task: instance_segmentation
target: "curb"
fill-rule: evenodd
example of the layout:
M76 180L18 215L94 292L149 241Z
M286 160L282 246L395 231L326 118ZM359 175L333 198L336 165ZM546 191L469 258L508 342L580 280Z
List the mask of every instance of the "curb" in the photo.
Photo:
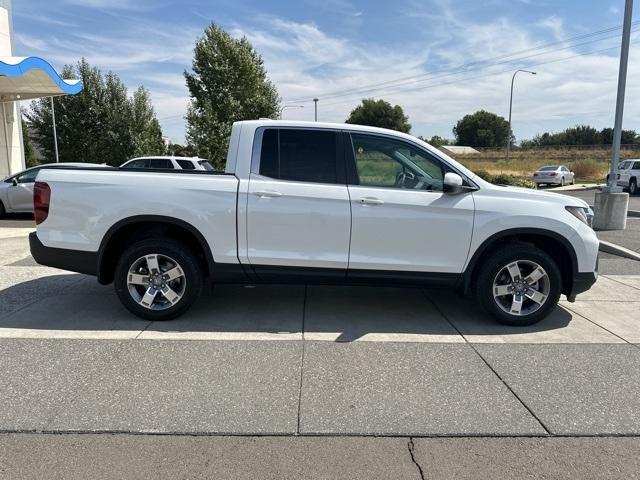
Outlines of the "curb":
M627 258L638 261L640 261L640 253L631 250L613 243L600 240L599 251L622 257Z
M543 189L545 191L566 192L579 191L583 191L594 190L602 186L601 184L594 184L590 185L579 185L560 187L555 187Z

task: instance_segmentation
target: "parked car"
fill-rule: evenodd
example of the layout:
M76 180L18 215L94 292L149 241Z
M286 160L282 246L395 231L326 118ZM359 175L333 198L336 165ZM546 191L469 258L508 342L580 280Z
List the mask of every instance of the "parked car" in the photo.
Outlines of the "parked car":
M155 156L157 157L142 157L131 159L120 166L120 168L129 169L136 169L187 170L205 170L210 171L215 170L208 160L195 157Z
M88 168L105 167L105 165L86 163L70 163L65 163L45 164L30 168L13 175L5 178L0 184L0 218L7 213L29 213L33 212L33 191L34 183L39 172L44 169L63 168Z
M621 186L625 189L632 195L636 195L639 193L640 173L640 159L629 159L619 163L618 167L618 171L616 175L616 182L618 186ZM609 175L607 175L607 183L609 180Z
M234 123L225 171L181 174L149 171L45 171L40 174L34 195L37 229L30 237L31 252L38 263L97 276L101 284L113 283L121 302L133 313L149 320L167 320L183 314L199 296L204 280L220 283L301 283L391 285L435 285L455 287L466 294L475 295L481 305L500 322L511 325L530 325L548 316L564 293L571 302L597 279L598 240L590 225L593 213L583 200L562 195L490 184L438 150L412 136L395 131L357 125L261 120Z
M568 167L560 165L554 166L544 166L538 169L533 175L533 181L539 186L544 184L547 185L558 185L562 186L575 184L575 174Z

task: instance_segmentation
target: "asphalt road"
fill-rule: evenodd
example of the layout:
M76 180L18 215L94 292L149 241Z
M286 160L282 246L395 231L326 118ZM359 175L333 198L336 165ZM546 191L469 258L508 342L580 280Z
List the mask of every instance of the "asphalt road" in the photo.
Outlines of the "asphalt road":
M596 189L591 189L587 190L568 191L556 192L562 194L571 196L579 198L587 202L591 206L593 206L595 197ZM640 211L640 196L629 196L629 209L631 210Z

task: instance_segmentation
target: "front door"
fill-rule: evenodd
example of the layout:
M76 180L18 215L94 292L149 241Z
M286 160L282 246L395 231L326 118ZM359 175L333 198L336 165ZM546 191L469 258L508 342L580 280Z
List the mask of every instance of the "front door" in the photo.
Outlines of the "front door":
M349 264L349 276L358 271L388 271L445 274L458 274L462 272L470 247L474 215L474 201L471 192L452 195L443 192L443 179L448 167L429 152L413 144L394 138L369 134L352 133L351 137L355 167L355 179L350 178L349 190L352 210L352 231Z
M262 139L258 165L253 164L248 187L247 212L247 257L257 273L264 278L267 272L277 271L277 267L295 267L303 273L305 269L311 272L317 269L335 270L335 274L344 276L347 269L351 221L349 198L340 154L338 132L332 130L269 128L262 131Z
M15 177L17 183L8 187L8 200L11 210L15 212L33 212L33 188L36 177L40 169L36 167L35 169L31 169Z

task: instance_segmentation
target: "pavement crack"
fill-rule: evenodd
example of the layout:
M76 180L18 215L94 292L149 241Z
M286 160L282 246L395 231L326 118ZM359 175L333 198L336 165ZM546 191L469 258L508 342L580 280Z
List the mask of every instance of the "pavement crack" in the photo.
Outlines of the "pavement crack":
M309 286L305 285L303 302L302 313L302 323L301 327L302 345L302 349L300 367L300 377L298 397L297 425L296 433L299 435L300 433L300 427L301 405L303 382L303 377L305 354L305 319L306 313L307 295L308 287Z
M439 307L436 302L432 301L423 289L422 294L428 301L464 340L466 344L470 347L481 360L517 400L538 423L543 428L547 435L551 436L553 435L549 429L538 416L523 400L507 382L502 377L498 372L485 358L475 346L474 344L470 342L458 328Z
M408 444L408 449L411 460L416 467L417 467L421 480L425 480L424 472L421 466L415 457L415 446L413 441L413 437L409 437Z

